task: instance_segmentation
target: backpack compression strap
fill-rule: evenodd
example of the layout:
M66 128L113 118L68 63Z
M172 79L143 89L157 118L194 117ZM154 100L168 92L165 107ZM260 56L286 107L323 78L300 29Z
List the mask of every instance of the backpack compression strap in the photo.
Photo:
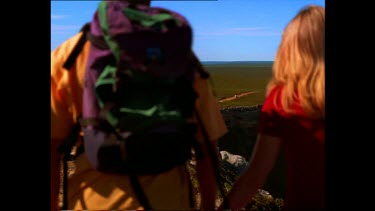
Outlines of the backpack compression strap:
M110 35L107 12L107 6L108 2L106 1L101 1L99 4L97 9L99 22L102 34L103 34L104 38L105 41L111 50L117 62L118 61L120 60L120 53L121 55L120 47L112 38Z

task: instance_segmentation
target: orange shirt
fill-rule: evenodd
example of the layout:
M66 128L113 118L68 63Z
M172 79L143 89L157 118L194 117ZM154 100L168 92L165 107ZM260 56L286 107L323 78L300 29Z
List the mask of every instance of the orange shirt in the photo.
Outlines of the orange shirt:
M63 64L74 47L82 33L79 33L66 41L51 53L51 139L60 142L67 136L77 117L82 112L82 98L85 66L90 44L86 43L83 50L72 67L69 72L63 68ZM135 195L131 187L128 176L124 175L117 175L105 174L94 170L89 164L84 153L76 159L76 171L69 179L69 188L68 197L69 205L68 209L84 209L88 210L95 209L105 210L114 209L140 209L141 205L135 199ZM178 210L191 208L190 203L189 186L190 184L188 172L184 166L180 166L158 175L144 176L140 177L140 182L152 206L156 209L171 209ZM227 129L221 115L217 100L213 95L208 83L197 74L195 80L194 89L199 94L196 104L197 111L199 112L208 134L210 140L216 140L226 133ZM197 134L199 140L203 141L202 134Z

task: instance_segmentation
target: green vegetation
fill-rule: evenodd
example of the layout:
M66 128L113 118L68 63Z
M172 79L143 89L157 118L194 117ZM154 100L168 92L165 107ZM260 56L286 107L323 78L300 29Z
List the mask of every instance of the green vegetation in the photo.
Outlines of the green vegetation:
M253 64L249 63L237 63L215 64L206 64L205 67L207 71L211 74L211 84L213 88L214 92L216 96L219 100L243 93L248 92L256 92L234 100L219 103L223 108L228 107L246 106L250 106L262 104L265 96L265 89L266 85L272 74L272 63L268 62L264 63L257 63Z

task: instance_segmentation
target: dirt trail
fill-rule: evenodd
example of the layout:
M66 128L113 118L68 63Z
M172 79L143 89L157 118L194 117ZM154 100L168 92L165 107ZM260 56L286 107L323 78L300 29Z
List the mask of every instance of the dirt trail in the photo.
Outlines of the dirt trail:
M257 92L255 91L251 92L246 92L234 95L233 97L230 97L219 100L219 102L231 101L232 100L237 99L244 96L255 93Z

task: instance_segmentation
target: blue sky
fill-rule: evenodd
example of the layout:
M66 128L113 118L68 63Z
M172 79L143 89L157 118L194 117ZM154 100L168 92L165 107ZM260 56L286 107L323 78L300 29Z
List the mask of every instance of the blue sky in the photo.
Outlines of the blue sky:
M203 61L273 61L277 49L281 38L282 31L287 24L302 7L309 4L313 4L325 6L325 0L216 0L218 1L210 0L158 0L151 3L152 6L159 6L174 10L185 16L190 23L193 29L193 48L198 57ZM71 36L77 33L83 24L90 21L97 6L99 1L51 1L51 50L55 49L58 45Z

